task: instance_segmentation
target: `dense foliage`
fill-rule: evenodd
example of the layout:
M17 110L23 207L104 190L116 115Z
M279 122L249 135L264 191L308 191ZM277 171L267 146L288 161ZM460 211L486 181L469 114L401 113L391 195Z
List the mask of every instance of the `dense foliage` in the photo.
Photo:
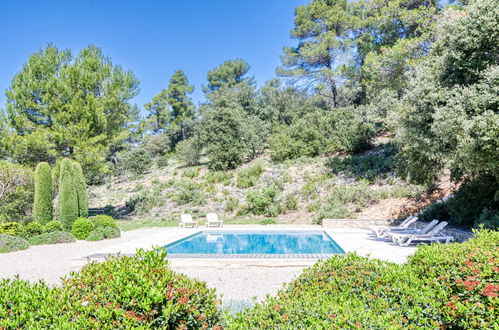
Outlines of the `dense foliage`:
M52 182L52 174L50 166L48 163L43 162L38 164L35 170L35 182L34 203L33 212L34 220L38 222L43 225L47 223L52 220L53 214L53 210L52 201L53 197Z
M62 231L53 231L49 232L27 238L30 245L55 244L66 243L71 243L76 241L75 237L71 233Z
M229 320L229 328L371 328L494 328L497 324L497 308L499 301L499 279L498 275L499 239L499 232L480 231L476 237L465 243L457 243L444 246L439 244L420 247L406 265L399 265L349 254L345 256L336 256L324 261L320 261L313 267L304 271L299 277L273 297L269 297L254 308L238 314Z
M86 218L79 218L74 221L72 225L71 232L76 238L82 240L87 238L91 232L95 229L95 225L94 224L90 219Z
M499 228L499 195L496 188L499 184L494 176L488 175L480 175L470 181L466 181L450 198L445 201L432 204L420 214L419 218L428 221L434 219L446 220L458 225L473 225L478 226L482 225L492 228Z
M6 94L7 98L6 114L4 121L9 129L1 137L2 145L6 146L10 154L20 162L32 165L42 161L52 162L57 158L61 158L69 155L82 164L91 179L97 180L100 174L106 171L105 158L115 147L130 135L128 129L131 123L137 116L137 109L129 102L138 92L138 81L132 73L112 64L110 58L106 57L98 47L90 46L80 51L76 57L72 55L71 51L58 49L55 45L51 44L31 56L21 70L14 78Z
M17 279L11 280L0 280L0 328L42 328L46 327L67 328L96 328L105 329L139 327L150 328L217 328L221 322L221 310L213 289L208 289L204 283L191 279L184 275L175 273L168 268L164 250L148 251L140 251L133 257L112 258L102 263L93 263L86 265L79 273L73 273L63 281L62 287L51 288L42 282L34 284Z
M414 72L410 81L402 113L400 115L400 127L397 133L402 155L406 162L405 172L414 182L434 182L444 169L450 170L453 180L467 179L482 174L494 176L497 183L499 175L497 154L499 137L499 69L499 46L497 42L499 35L499 14L496 1L490 0L473 0L464 8L457 10L450 9L446 11L434 32L436 40L429 54Z
M0 231L0 253L15 252L13 251L23 250L27 249L29 247L29 243L24 239L20 237L6 234L2 234Z
M6 221L8 222L13 221L27 221L31 220L33 206L34 186L33 173L30 169L20 165L1 160L0 161L0 223Z

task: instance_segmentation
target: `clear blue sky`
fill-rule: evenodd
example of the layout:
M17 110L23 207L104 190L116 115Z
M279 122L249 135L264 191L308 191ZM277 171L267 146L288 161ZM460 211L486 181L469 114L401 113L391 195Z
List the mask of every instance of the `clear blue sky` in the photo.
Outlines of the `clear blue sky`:
M196 103L203 100L201 85L206 82L206 72L228 59L243 58L251 65L251 72L259 85L275 76L275 71L283 46L294 44L288 35L293 25L294 7L309 2L305 0L198 0L187 1L161 0L154 1L142 0L131 1L123 0L88 1L40 0L33 1L17 0L0 0L0 40L2 44L0 55L0 108L5 106L5 92L14 76L32 53L52 42L60 48L70 48L74 54L91 43L101 47L104 53L112 58L113 62L133 71L140 81L141 93L134 101L141 107L166 86L170 76L177 69L183 69L196 88L193 97Z

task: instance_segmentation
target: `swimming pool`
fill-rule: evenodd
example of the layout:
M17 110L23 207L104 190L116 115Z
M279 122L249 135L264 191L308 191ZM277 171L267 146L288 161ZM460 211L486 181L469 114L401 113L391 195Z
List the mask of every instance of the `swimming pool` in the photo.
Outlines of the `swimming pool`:
M207 231L202 231L167 245L165 247L168 253L169 257L194 257L243 258L318 258L344 252L341 248L325 231L295 230L279 231L275 230L269 231L231 231L227 230L219 231L209 230Z

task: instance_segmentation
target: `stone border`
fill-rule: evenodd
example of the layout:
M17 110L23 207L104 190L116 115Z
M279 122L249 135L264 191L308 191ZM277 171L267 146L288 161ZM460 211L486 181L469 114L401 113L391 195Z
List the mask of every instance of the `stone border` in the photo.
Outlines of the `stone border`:
M391 226L399 224L402 221L395 219L322 219L322 227L325 228L368 228L372 226Z

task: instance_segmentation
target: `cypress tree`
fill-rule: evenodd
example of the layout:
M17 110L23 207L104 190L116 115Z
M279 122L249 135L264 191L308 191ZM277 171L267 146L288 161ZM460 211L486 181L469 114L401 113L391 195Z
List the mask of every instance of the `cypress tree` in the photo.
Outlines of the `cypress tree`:
M74 180L74 167L70 159L66 158L62 160L60 167L59 190L59 218L65 229L70 230L73 222L78 218L79 211L78 210L78 200Z
M33 212L35 221L43 225L47 223L52 220L53 214L52 197L52 178L51 169L49 164L45 162L42 162L37 165L35 172L35 186L34 203Z
M74 186L76 189L77 198L78 202L78 213L79 217L88 217L88 201L87 188L82 168L78 162L74 161L73 164L74 176L73 178L74 182Z

